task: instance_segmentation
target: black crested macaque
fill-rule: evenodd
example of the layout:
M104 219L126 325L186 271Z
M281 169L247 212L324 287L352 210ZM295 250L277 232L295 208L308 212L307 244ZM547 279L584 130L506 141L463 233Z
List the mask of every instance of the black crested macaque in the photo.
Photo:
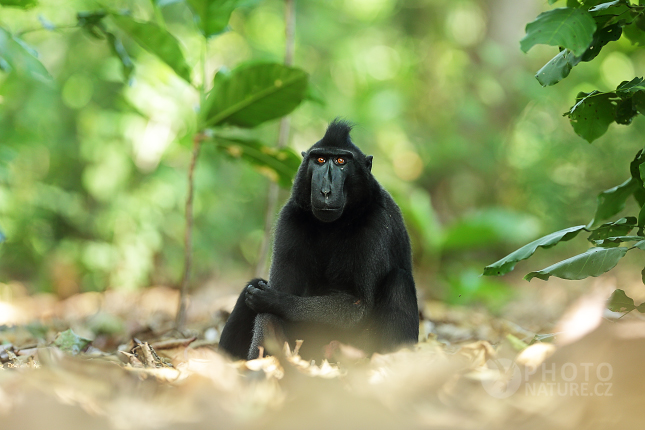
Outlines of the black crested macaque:
M277 222L269 281L254 279L243 290L224 328L218 348L236 358L252 359L258 357L259 350L267 336L275 337L281 344L285 341L305 340L299 353L305 358L321 358L323 346L334 340L351 344L369 353L390 351L402 345L416 343L418 339L419 321L416 293L412 272L410 242L399 207L371 174L372 156L366 156L350 139L351 126L346 122L336 119L329 125L323 138L302 154L304 158L295 179L291 197L282 209Z

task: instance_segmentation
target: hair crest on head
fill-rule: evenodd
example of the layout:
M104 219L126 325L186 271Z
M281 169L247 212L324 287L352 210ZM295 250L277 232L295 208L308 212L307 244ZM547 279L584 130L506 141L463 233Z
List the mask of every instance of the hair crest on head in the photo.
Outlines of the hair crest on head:
M327 148L339 148L352 150L362 153L359 148L355 146L351 139L350 134L354 126L354 124L341 118L337 117L329 124L325 133L322 139L316 143L313 147L318 148L324 147Z

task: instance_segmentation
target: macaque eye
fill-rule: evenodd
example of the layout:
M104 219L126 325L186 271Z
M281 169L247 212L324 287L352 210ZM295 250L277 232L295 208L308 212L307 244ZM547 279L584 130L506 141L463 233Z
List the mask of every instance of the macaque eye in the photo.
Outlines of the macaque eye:
M320 164L324 164L326 161L327 160L323 157L318 157L316 161Z
M346 160L343 158L337 158L336 161L337 164L342 165L346 163Z

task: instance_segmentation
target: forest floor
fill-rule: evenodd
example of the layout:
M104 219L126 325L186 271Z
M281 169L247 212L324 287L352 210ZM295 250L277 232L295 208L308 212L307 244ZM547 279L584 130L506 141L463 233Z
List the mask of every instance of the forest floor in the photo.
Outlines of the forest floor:
M187 329L180 333L172 329L178 296L175 290L158 286L139 292L82 293L62 300L46 295L27 296L18 285L0 285L0 424L5 429L172 429L230 428L234 429L425 428L466 429L580 429L635 428L645 401L645 373L642 369L645 352L645 319L636 311L624 316L606 311L605 302L613 287L600 279L584 285L585 293L572 297L555 294L562 287L557 282L518 299L504 318L492 316L480 309L452 307L433 301L423 301L420 341L414 348L369 357L347 345L330 345L322 359L311 362L301 360L296 351L286 348L280 356L233 362L216 352L219 334L236 297L214 287L199 290L192 296Z

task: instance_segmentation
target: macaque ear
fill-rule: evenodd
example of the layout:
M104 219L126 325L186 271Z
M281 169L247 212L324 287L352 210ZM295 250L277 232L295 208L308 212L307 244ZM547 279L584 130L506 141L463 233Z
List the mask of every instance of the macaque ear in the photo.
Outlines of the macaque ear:
M304 151L302 151L301 154L303 158L305 157L307 153Z
M372 166L372 164L373 156L369 155L371 156L367 156L367 160L366 165L369 171L371 172Z

